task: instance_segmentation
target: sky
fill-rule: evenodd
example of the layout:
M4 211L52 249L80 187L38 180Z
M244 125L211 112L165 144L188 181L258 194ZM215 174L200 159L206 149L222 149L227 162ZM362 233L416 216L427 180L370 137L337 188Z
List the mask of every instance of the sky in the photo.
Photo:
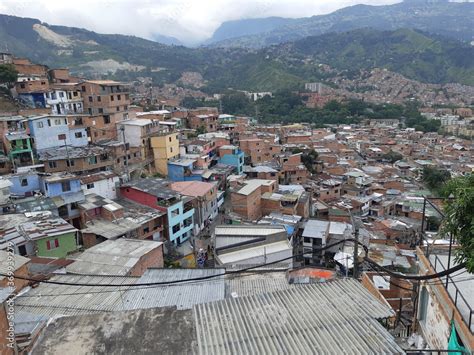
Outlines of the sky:
M135 0L0 0L0 13L23 17L32 17L52 25L61 25L84 28L100 33L113 33L133 35L153 40L155 33L174 37L188 45L196 44L209 38L222 22L246 18L257 18L275 16L297 18L329 13L340 8L360 3L374 5L393 4L401 0Z

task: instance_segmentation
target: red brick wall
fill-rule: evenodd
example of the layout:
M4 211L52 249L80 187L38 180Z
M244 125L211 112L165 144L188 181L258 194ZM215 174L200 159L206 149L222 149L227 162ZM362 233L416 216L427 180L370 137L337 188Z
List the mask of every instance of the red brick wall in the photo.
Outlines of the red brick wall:
M8 335L8 328L9 328L6 309L7 305L6 303L0 305L0 355L7 355L14 354L14 350L7 346L11 342L6 338L10 335Z
M132 276L138 276L136 277L142 276L146 269L151 268L163 268L164 264L163 257L163 245L159 246L161 247L156 248L145 255L141 257L137 264L130 270L129 275Z
M19 268L19 269L15 271L14 275L20 277L28 277L29 275L28 263ZM17 292L27 285L29 280L15 279L14 284L15 282L15 289ZM4 279L0 281L0 288L3 288L8 286L8 279L6 278L2 278Z
M89 248L99 243L95 234L91 233L82 233L82 239L84 248Z

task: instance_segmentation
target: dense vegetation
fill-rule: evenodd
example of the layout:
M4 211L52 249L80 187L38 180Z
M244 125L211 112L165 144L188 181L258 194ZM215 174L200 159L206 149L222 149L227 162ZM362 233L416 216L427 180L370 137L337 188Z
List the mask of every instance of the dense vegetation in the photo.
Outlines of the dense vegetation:
M457 262L466 262L466 267L469 273L474 273L474 181L474 174L470 174L466 176L454 178L448 181L443 189L443 194L447 199L444 207L445 217L441 230L446 234L451 234L461 247L457 251Z
M11 88L17 79L18 73L15 69L15 67L11 64L2 64L4 65L0 65L0 84L4 84L7 88Z
M384 67L421 81L438 83L455 82L474 84L474 63L471 59L474 55L474 47L455 41L411 30L383 31L362 29L341 33L331 33L257 50L234 48L188 48L180 46L170 46L131 36L99 34L82 29L42 24L39 20L0 15L0 43L5 44L15 55L27 57L33 61L55 67L69 67L76 73L88 76L97 71L97 61L112 60L123 66L113 73L113 77L120 80L132 80L140 75L152 77L155 85L178 81L183 71L193 71L201 73L206 81L206 91L215 93L230 88L246 90L269 91L300 88L305 81L325 81L328 74L320 70L319 63L329 64L347 75L358 75L360 69L369 69L375 67ZM68 44L60 46L45 40L32 27L41 25L61 36ZM125 69L129 66L142 66L141 70Z
M191 98L185 98L182 105L189 108L204 106L211 106L218 107L222 105L223 112L231 114L256 117L262 123L294 123L303 122L312 124L316 127L321 127L332 124L352 124L359 123L364 119L399 119L405 122L406 126L425 132L437 132L440 126L440 122L435 120L429 120L420 115L417 103L408 103L404 106L393 104L373 104L359 100L350 100L343 102L331 101L321 108L309 108L305 106L304 98L288 90L279 90L272 97L266 96L254 102L246 97L244 93L235 91L230 91L221 98L221 102L212 102ZM395 161L400 159L395 153L385 157L391 161Z
M440 169L436 167L431 167L427 166L423 168L422 175L422 179L424 183L429 189L437 194L439 194L442 189L444 185L451 177L451 176L449 171Z

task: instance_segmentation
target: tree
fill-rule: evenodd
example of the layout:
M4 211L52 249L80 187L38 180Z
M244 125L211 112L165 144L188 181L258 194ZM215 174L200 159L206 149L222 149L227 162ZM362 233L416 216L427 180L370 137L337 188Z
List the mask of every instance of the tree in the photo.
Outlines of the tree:
M403 157L400 153L390 150L390 151L382 156L383 159L390 161L392 164L399 160L403 159Z
M434 191L438 191L450 178L450 171L444 170L434 167L425 166L423 169L422 176L423 181L430 190Z
M18 75L18 73L15 68L12 64L2 64L4 65L0 65L0 84L5 84L9 88L13 87L13 86L17 79Z
M318 157L318 153L313 149L309 151L305 152L298 148L296 148L292 150L292 154L302 153L301 158L301 160L303 164L307 169L310 173L315 173L314 164Z
M196 134L198 135L207 133L207 131L205 127L206 126L201 126L203 125L199 126L196 130Z
M451 234L456 241L460 244L460 248L456 252L456 261L459 263L466 262L466 267L469 273L474 273L474 173L467 176L459 177L454 178L447 182L442 191L443 196L447 198L444 208L445 216L441 230L445 234Z

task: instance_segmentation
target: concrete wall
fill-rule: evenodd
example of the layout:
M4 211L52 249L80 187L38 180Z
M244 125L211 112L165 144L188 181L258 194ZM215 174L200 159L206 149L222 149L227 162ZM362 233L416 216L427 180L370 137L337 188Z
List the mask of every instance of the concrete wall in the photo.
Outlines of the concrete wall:
M93 187L89 188L88 189L87 184L80 185L85 195L89 194L94 193L98 195L109 199L113 199L117 198L116 187L116 183L119 182L119 177L115 176L115 177L105 179L93 182Z
M419 290L418 313L416 316L421 331L430 348L443 349L447 349L447 347L450 331L450 321L452 317L458 334L467 349L472 352L474 349L474 336L464 322L461 315L457 309L443 285L430 285L423 283ZM417 247L417 255L420 261L420 275L434 274L435 271L421 250ZM420 320L421 312L422 289L426 289L427 301L426 316L425 320Z

